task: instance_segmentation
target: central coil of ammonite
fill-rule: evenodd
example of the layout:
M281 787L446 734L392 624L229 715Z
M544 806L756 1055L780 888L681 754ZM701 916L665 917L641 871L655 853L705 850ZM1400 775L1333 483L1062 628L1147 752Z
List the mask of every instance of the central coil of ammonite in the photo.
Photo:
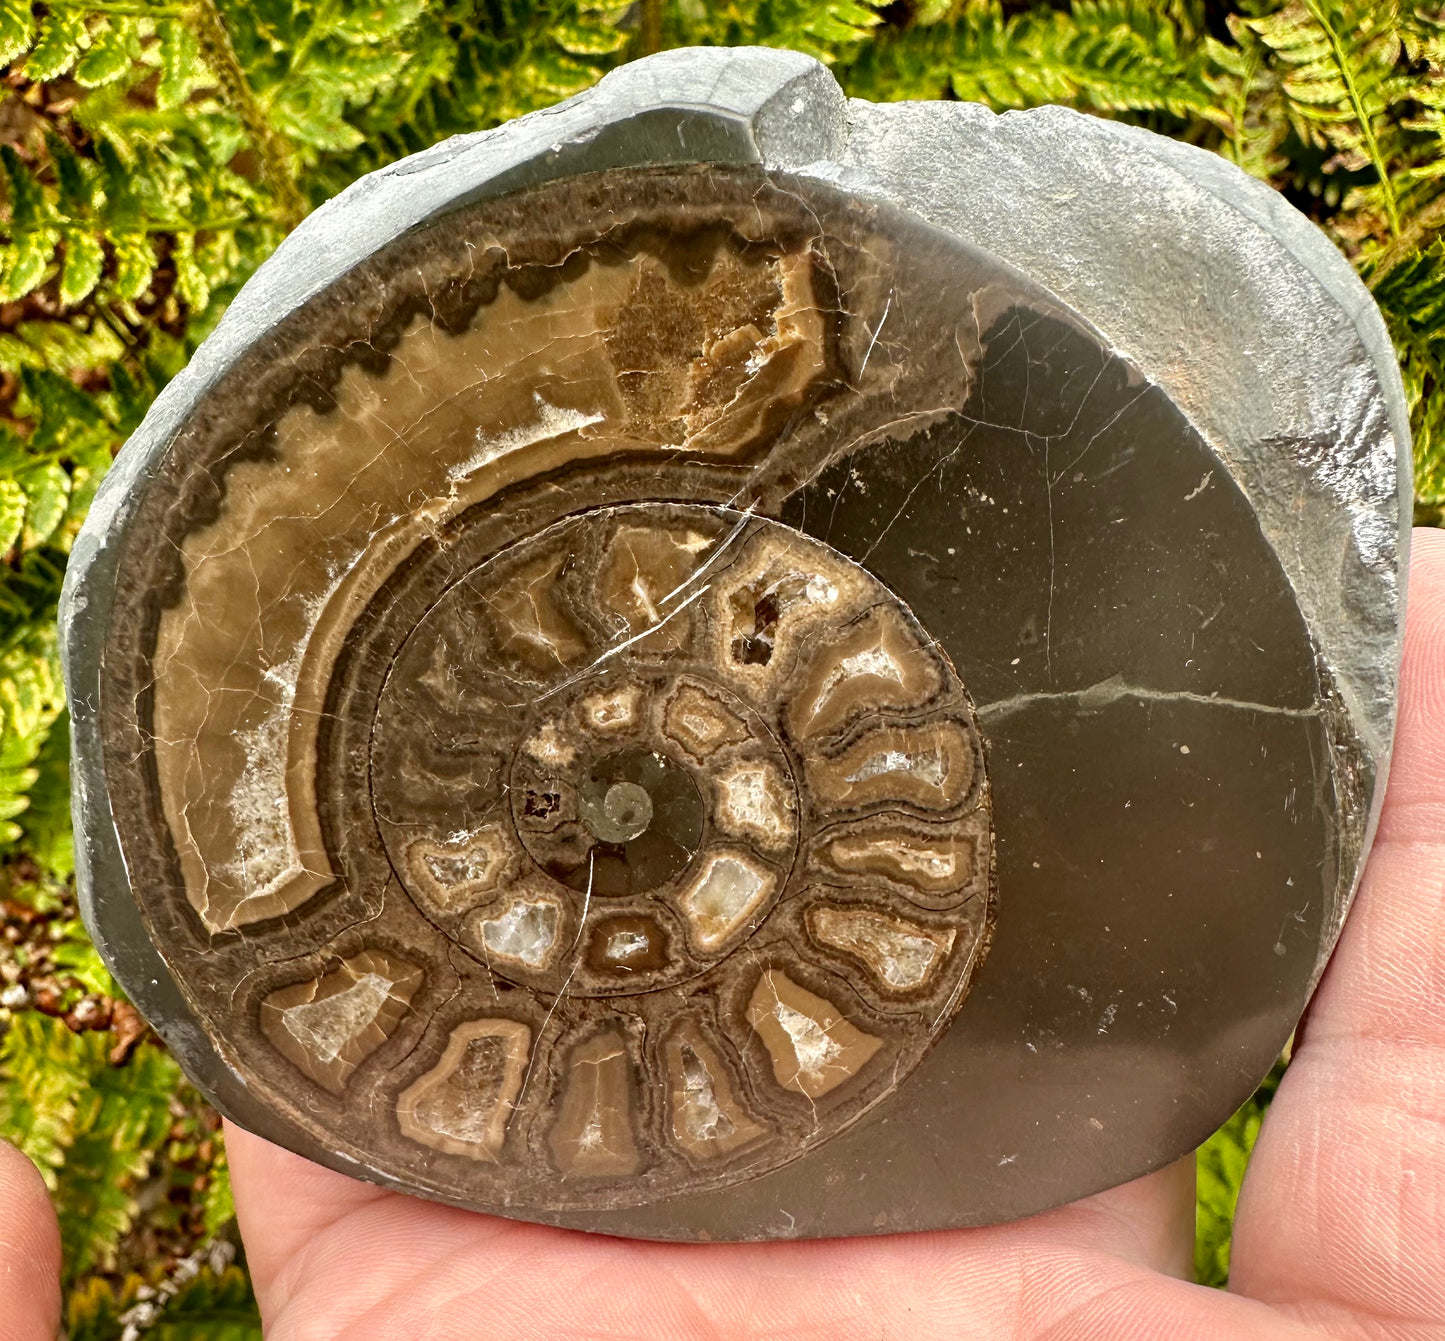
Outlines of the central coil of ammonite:
M769 1168L850 1121L912 1068L955 1013L980 951L989 895L990 827L982 751L969 701L948 660L879 581L819 543L775 522L703 505L634 504L579 513L503 550L446 590L406 637L379 698L370 744L373 811L395 876L425 917L490 977L488 1007L456 1026L441 1062L402 1094L398 1110L407 1136L449 1153L525 1164L539 1178L613 1179L663 1167L670 1185L711 1180L728 1167Z

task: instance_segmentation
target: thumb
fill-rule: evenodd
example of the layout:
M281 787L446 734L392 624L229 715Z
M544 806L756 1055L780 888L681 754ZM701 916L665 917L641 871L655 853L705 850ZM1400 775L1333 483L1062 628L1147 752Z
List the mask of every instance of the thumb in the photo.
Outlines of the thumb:
M42 1177L28 1158L13 1147L0 1140L0 1319L8 1320L2 1329L6 1341L54 1341L60 1326L61 1304L59 1278L61 1257L58 1224Z

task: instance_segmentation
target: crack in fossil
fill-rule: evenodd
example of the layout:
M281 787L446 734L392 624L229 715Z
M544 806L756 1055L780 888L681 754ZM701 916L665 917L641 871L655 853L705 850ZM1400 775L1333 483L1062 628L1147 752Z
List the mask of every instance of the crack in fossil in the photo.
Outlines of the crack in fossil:
M976 705L977 715L985 721L1007 717L1039 704L1048 703L1073 704L1085 712L1099 711L1127 698L1144 702L1187 703L1269 715L1307 719L1320 717L1322 710L1320 706L1298 707L1252 702L1182 690L1157 690L1127 684L1119 675L1078 690L1032 692Z

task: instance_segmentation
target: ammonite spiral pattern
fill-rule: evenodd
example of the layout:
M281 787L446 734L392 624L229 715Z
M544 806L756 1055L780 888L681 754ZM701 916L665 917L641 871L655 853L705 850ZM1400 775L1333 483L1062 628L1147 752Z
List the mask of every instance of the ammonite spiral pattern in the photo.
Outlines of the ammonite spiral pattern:
M380 695L371 742L371 803L396 877L436 930L491 974L494 1000L453 1027L443 1057L400 1096L400 1125L410 1138L451 1154L519 1163L536 1176L600 1181L666 1171L670 1187L781 1162L852 1117L911 1068L957 1009L979 951L988 905L990 823L982 750L967 698L952 668L902 606L867 573L793 530L715 507L639 505L584 511L511 546L453 585L408 635ZM370 1012L407 984L374 966L329 1000L332 1039L355 1038L354 1001ZM279 991L272 1036L320 1038L318 1005ZM299 1061L323 1082L331 1062Z
M165 965L138 982L172 989L170 1041L248 1125L331 1165L479 1209L615 1232L743 1238L961 1223L1038 1206L1139 1170L1124 1130L1144 1123L1150 1152L1192 1149L1209 1075L1242 1085L1236 1031L1273 1057L1270 1028L1307 989L1320 926L1351 853L1333 807L1341 719L1289 583L1242 491L1164 392L1028 278L925 223L802 175L708 165L595 172L470 201L387 243L257 338L156 451L117 541L94 717L136 937Z
M993 827L982 737L952 657L886 583L802 528L786 525L750 483L806 475L815 434L856 437L878 412L848 393L847 363L867 364L869 330L840 316L840 282L883 298L871 234L824 241L817 210L752 178L684 172L601 178L521 194L380 258L336 309L364 335L315 342L300 323L291 355L268 360L220 432L257 425L215 468L225 487L179 528L173 572L147 591L149 766L168 845L148 914L195 951L181 975L251 1084L370 1166L465 1202L546 1212L638 1205L756 1177L831 1139L905 1082L960 1010L987 948L994 915ZM929 395L967 383L955 352L926 378Z

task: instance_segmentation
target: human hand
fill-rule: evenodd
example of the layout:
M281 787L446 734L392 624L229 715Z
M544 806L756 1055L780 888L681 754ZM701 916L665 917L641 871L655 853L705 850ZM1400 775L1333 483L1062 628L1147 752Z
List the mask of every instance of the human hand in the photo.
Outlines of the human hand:
M507 1338L808 1338L1069 1338L1077 1341L1445 1337L1445 653L1445 532L1416 531L1397 740L1385 811L1354 912L1316 996L1251 1161L1235 1227L1231 1289L1226 1293L1185 1282L1193 1227L1192 1182L1177 1167L1025 1221L986 1229L833 1241L767 1244L669 1245L588 1236L464 1212L355 1182L229 1127L227 1137L238 1212L269 1341Z
M1193 1215L1188 1163L1025 1221L986 1229L849 1240L772 1244L666 1245L587 1236L461 1211L355 1182L229 1126L227 1138L238 1213L269 1341L457 1341L484 1336L559 1341L758 1338L821 1341L830 1338L1017 1338L1080 1341L1317 1341L1445 1337L1445 842L1445 532L1416 532L1398 734L1385 811L1356 907L1311 1008L1252 1159L1237 1216L1229 1292L1187 1284ZM0 1162L0 1205L15 1204L0 1220L0 1319L12 1320L4 1341L50 1341L56 1309L54 1222L42 1222L37 1181L13 1154Z

